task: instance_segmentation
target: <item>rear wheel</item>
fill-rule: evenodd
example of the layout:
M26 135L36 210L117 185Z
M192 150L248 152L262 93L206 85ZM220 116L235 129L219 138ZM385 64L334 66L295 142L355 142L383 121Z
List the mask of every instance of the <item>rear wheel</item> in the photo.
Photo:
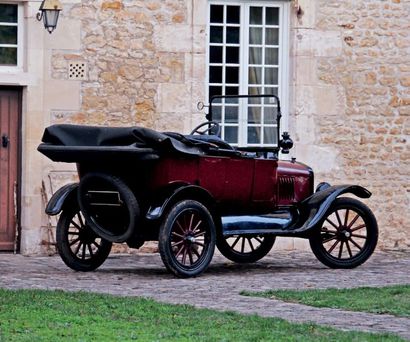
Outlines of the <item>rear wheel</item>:
M92 271L99 267L106 259L111 251L112 243L103 239L95 234L86 223L78 206L73 204L73 206L64 209L57 224L56 233L56 240L58 252L65 264L74 270L79 271Z
M255 236L233 235L235 236L224 237L220 237L217 242L217 246L222 255L232 261L239 263L250 263L255 262L267 255L273 246L275 241L275 236Z
M216 236L214 223L211 215L205 206L198 202L193 200L186 200L178 203L170 210L160 227L159 240L159 249L161 257L166 268L178 277L191 277L196 276L205 271L211 261L214 251Z
M310 245L313 252L320 262L331 268L354 268L365 262L372 254L377 244L378 236L378 228L376 219L370 209L364 204L357 200L349 198L337 198L323 220L321 226L310 239Z

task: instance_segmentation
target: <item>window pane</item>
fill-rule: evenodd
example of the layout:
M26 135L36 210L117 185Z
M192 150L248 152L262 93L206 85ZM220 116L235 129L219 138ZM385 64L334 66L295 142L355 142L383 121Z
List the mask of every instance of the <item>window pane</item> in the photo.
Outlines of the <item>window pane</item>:
M222 5L211 5L211 13L210 17L211 23L223 23L223 10L224 6Z
M240 7L238 6L227 6L227 23L239 24L240 22Z
M258 45L262 45L262 28L257 28L251 27L249 31L249 43L251 44Z
M17 48L10 48L0 47L0 65L17 65Z
M266 25L279 25L279 8L266 8Z
M255 25L262 25L263 9L262 7L251 7L250 10L250 24Z
M266 31L265 44L268 45L278 45L279 43L279 29L275 28L267 28Z
M222 63L223 61L223 47L221 46L211 46L210 49L210 63Z
M265 127L264 130L264 143L267 144L276 144L277 142L277 128L275 127Z
M261 124L261 107L248 107L248 123L253 124Z
M237 98L226 98L225 101L226 104L235 104L239 105L239 99ZM236 94L231 94L234 95L238 95ZM232 88L231 86L230 88Z
M249 78L248 80L249 84L262 84L262 68L260 67L249 67Z
M268 85L278 85L278 68L266 68L265 71L265 84Z
M17 5L5 4L0 4L0 22L15 23L17 23L17 10L18 6Z
M239 63L239 47L227 47L226 50L226 63L240 64Z
M276 122L277 111L276 107L264 107L264 124L275 124Z
M270 95L274 95L278 96L278 88L276 87L265 87L264 92L264 94ZM271 101L274 105L276 102L276 100L268 98L265 102L267 103L271 103Z
M17 27L15 26L0 26L0 44L17 44Z
M218 66L211 66L210 69L210 76L209 74L210 83L222 83L222 72L223 68Z
M252 64L256 64L261 65L262 63L262 48L251 47L250 49L249 47L249 63Z
M211 99L213 96L218 95L222 95L222 87L220 86L210 86L209 89L209 98ZM215 101L217 101L216 99Z
M225 132L225 140L230 143L237 143L238 141L238 127L225 127L224 134Z
M238 107L225 106L225 122L228 123L238 123Z
M279 60L278 59L278 48L266 48L265 51L265 64L268 65L278 65Z
M249 87L248 90L248 95L258 95L262 94L262 88L260 87ZM249 98L248 100L248 104L261 104L262 102L261 98L255 97L257 98Z
M210 42L213 43L222 43L223 41L223 27L211 26L210 29Z
M212 120L214 120L220 122L221 122L221 108L222 110L221 106L214 106L213 104L212 109Z
M239 67L226 67L226 83L233 84L238 84L239 82Z
M226 43L231 44L239 44L240 35L240 31L239 27L227 27L226 30L227 37L226 38Z
M225 95L239 95L239 87L226 87Z
M248 143L252 144L256 144L261 143L261 136L260 138L261 131L260 127L248 127Z

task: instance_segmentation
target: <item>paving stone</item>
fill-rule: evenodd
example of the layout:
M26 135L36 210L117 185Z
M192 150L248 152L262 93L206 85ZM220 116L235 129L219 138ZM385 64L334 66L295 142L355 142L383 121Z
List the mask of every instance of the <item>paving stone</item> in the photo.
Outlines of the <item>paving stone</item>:
M158 254L112 254L97 271L86 273L76 272L66 267L58 256L48 257L27 257L20 255L0 254L0 287L12 289L60 289L70 291L86 291L125 296L138 296L147 297L163 302L177 304L189 304L197 307L234 311L246 314L255 314L267 317L278 317L294 322L312 322L345 330L357 330L375 332L390 332L410 340L410 319L393 316L354 312L328 308L315 308L304 305L263 298L245 297L239 294L242 290L259 291L274 289L302 289L347 288L366 286L377 287L396 284L410 284L410 253L377 253L364 265L352 270L335 270L327 268L317 261L312 253L300 251L273 251L258 263L245 265L231 263L217 253L206 273L197 278L185 279L178 279L167 272Z

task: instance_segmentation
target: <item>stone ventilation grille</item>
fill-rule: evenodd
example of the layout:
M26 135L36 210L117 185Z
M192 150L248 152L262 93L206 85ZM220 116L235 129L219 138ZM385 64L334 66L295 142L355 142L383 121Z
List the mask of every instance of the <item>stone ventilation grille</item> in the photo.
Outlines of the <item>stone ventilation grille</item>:
M74 80L84 80L86 79L87 71L87 63L82 61L79 61L75 62L69 62L68 73L68 78Z

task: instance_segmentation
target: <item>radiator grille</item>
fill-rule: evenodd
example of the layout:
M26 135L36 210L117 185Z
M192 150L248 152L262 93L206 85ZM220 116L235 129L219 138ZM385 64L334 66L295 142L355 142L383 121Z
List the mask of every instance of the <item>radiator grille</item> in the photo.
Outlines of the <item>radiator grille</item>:
M285 176L280 176L279 178L278 185L279 183L278 190L278 198L281 200L293 200L294 198L294 179L293 177Z

